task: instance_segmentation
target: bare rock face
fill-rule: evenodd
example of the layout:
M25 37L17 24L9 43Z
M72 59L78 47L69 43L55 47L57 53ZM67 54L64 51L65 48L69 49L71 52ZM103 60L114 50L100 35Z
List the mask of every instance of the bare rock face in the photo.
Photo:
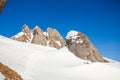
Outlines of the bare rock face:
M23 24L22 32L27 33L25 34L30 34L30 30L28 26L25 24L24 26Z
M12 39L23 42L27 42L29 39L24 33L22 36L18 37L19 38L13 37Z
M50 46L55 46L55 48L60 48L65 46L65 43L62 37L58 31L55 29L49 28L48 27L47 32L49 34L50 44L49 42Z
M5 6L7 0L0 0L0 14L2 12Z
M21 32L16 35L12 37L12 39L23 42L30 42L32 37L31 31L27 25L25 25L27 24L23 25L22 32Z
M40 45L53 47L59 49L57 48L61 48L65 46L65 42L60 34L57 30L50 28L47 29L47 32L43 32L42 29L41 30L39 26L37 26L32 30L31 31L27 25L24 25L21 32L16 35L12 37L12 39L23 42L27 42Z
M69 51L70 51L76 55L78 57L84 59L89 60L93 62L109 62L107 60L103 59L102 55L100 53L94 46L87 37L87 36L82 33L74 31L70 31L67 36L66 39L66 44L68 47Z
M47 46L47 41L44 34L43 35L43 31L37 26L33 31L33 36L34 36L32 40L32 43L41 45L46 46Z

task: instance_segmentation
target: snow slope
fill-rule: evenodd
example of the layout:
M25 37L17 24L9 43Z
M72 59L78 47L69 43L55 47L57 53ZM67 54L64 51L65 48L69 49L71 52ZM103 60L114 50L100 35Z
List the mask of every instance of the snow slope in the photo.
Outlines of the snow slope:
M0 80L4 80L5 77L1 74L3 73L0 73Z
M41 46L39 45L32 44L20 42L9 39L2 36L0 36L0 62L8 66L20 74L24 79L25 80L120 80L120 75L119 77L120 71L120 63L115 61L113 61L110 63L96 63L84 64L88 61L80 59L75 56L65 48L59 49L58 50L54 48ZM0 80L2 80L3 76L1 78L1 73L0 75Z

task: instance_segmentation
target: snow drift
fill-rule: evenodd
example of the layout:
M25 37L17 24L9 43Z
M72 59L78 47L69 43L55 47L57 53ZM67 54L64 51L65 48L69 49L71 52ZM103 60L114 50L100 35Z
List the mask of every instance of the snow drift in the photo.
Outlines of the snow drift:
M0 62L1 62L8 66L20 74L24 80L120 80L120 75L119 77L120 71L120 63L115 61L113 61L109 63L98 63L100 62L93 63L86 61L88 60L83 60L77 57L66 49L65 47L60 49L56 49L54 48L48 47L32 44L20 42L9 39L2 36L0 36ZM4 77L0 72L0 80L2 80ZM84 64L88 62L90 64Z

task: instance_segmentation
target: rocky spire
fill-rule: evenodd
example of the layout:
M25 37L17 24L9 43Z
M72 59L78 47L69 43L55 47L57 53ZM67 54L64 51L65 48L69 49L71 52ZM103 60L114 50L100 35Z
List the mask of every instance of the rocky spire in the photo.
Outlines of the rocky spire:
M56 48L60 48L65 46L65 43L62 37L59 32L55 29L49 28L48 27L47 32L45 32L38 26L37 26L32 30L30 30L28 26L25 24L24 26L23 24L22 31L16 35L11 38L18 41L27 42L29 42L35 44L46 46L48 46Z
M28 34L30 34L30 30L28 26L29 25L24 24L22 28L22 32Z
M48 28L47 31L48 35L49 33L49 38L50 38L53 44L50 45L56 45L56 48L60 48L65 46L65 43L63 38L60 34L56 29Z
M11 38L18 41L26 42L30 42L32 37L31 31L27 25L25 24L24 26L23 24L22 31L16 35Z
M91 42L87 37L87 36L80 32L74 31L70 31L67 36L66 39L66 44L68 47L68 49L78 57L84 59L89 60L93 62L98 62L96 61L101 62L109 62L103 58L101 54L94 46Z
M31 37L31 31L28 26L29 25L24 24L26 25L23 25L22 32L26 34L24 35L30 39Z
M42 30L41 30L37 25L33 31L33 35L34 35L32 42L32 43L41 45L46 46L47 46L47 41L44 35Z

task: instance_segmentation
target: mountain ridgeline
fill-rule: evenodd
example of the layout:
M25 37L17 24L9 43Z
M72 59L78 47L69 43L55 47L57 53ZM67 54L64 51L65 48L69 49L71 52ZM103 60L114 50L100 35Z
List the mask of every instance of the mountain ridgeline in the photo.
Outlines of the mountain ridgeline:
M64 41L63 37L61 35L56 29L48 28L45 33L39 26L37 26L33 29L32 30L30 29L29 28L27 25L23 25L22 29L23 30L11 38L14 40L15 40L23 42L31 43L39 45L48 46L53 47L58 49L63 47L67 46L68 50L74 54L78 57L83 59L92 61L93 62L110 62L106 60L102 57L101 53L95 48L95 47L87 37L86 35L80 32L74 31L72 31L68 32L67 37L66 35L66 40Z
M31 43L40 45L53 47L56 48L61 48L65 46L65 43L62 37L58 31L56 29L48 28L46 32L42 32L44 31L38 26L37 26L32 30L31 31L27 25L24 25L21 32L11 38L18 41Z

